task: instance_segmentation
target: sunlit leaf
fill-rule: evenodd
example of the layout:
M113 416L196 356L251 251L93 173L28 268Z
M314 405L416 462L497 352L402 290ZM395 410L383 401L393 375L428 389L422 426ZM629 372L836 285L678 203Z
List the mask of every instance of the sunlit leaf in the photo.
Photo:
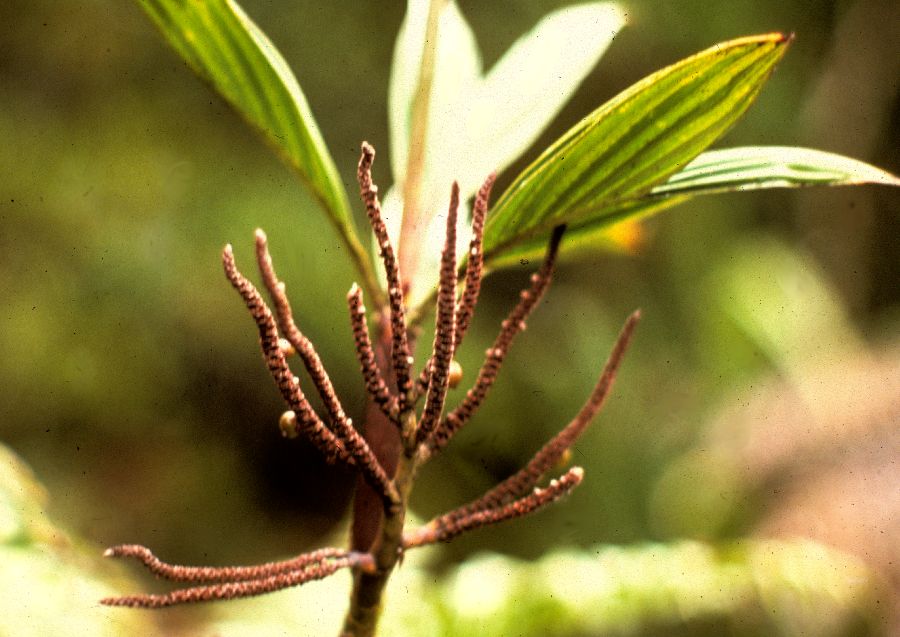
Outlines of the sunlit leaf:
M444 7L439 18L437 44L429 108L429 119L426 134L427 153L426 162L446 164L447 147L453 144L453 128L452 124L466 115L463 111L466 97L471 95L480 77L482 62L474 35L455 2L449 1ZM395 44L388 96L392 171L396 183L404 182L408 156L412 106L417 89L426 36L426 28L429 0L409 0L407 11ZM427 183L432 176L427 165L423 182ZM450 176L444 175L444 186L449 192Z
M797 147L763 146L759 147L741 147L710 151L702 154L663 184L654 188L650 193L652 197L770 188L798 187L816 185L840 186L845 185L876 184L900 186L900 179L880 169L860 161L827 152Z
M625 14L618 5L608 2L575 5L560 9L544 17L532 30L520 37L482 79L474 95L463 97L471 103L468 120L458 123L460 137L465 143L464 160L457 165L462 193L473 193L489 172L502 170L515 160L532 144L568 101L625 24Z
M481 57L472 31L454 2L449 2L441 14L427 137L428 152L425 183L440 180L434 187L444 194L449 179L458 179L463 196L472 195L490 171L503 169L518 157L538 136L568 100L605 51L624 23L624 12L614 3L589 3L561 9L546 16L530 31L520 38L483 77ZM392 168L395 179L400 182L404 180L409 142L410 111L416 87L424 42L428 1L411 0L396 44L389 93Z
M444 6L439 18L433 75L425 134L426 151L421 172L419 202L425 227L421 229L421 236L426 245L420 252L420 258L413 282L422 281L427 285L413 285L410 294L414 301L437 278L445 225L438 216L445 213L449 199L450 185L457 176L452 173L451 157L456 156L459 142L457 124L466 118L466 97L473 94L480 78L482 63L474 34L454 1L450 1ZM413 101L418 88L419 74L425 45L429 0L409 0L407 12L395 45L388 99L391 149L390 155L394 184L383 197L383 213L392 241L398 244L404 201L402 196L408 162ZM468 241L468 215L460 214L458 228L458 248L461 252Z
M482 60L473 32L454 1L446 4L440 16L426 136L427 149L418 198L424 223L421 236L427 247L421 250L417 278L427 283L436 280L445 225L441 218L447 206L451 181L458 180L464 200L473 194L491 171L501 170L511 163L539 136L597 62L624 23L624 13L613 3L591 3L564 8L547 15L529 32L522 36L484 76L482 72ZM384 196L384 213L391 237L396 241L404 202L401 194L407 167L412 104L417 87L424 44L429 1L411 0L395 46L389 93L389 112L392 168L395 184ZM469 240L468 214L460 214L457 234L459 253L463 252ZM413 303L429 288L420 286L412 290Z
M664 183L642 196L609 209L599 218L570 225L566 235L566 253L587 249L622 249L622 243L615 240L614 231L623 220L636 220L667 209L698 195L757 189L860 185L868 184L900 186L900 179L887 172L863 162L832 153L797 147L763 146L759 147L740 147L704 152ZM545 249L546 237L539 237L526 240L499 254L491 263L494 268L539 257Z
M351 226L347 195L302 91L284 59L264 33L248 18L236 2L229 0L139 0L141 4L179 55L220 93L242 117L259 130L270 144L307 184L343 237L350 245L358 245Z
M725 42L652 74L597 109L566 133L520 174L498 201L486 228L485 249L491 255L562 223L580 224L603 218L626 203L646 193L688 163L726 131L750 105L784 52L789 39L782 34L776 33Z

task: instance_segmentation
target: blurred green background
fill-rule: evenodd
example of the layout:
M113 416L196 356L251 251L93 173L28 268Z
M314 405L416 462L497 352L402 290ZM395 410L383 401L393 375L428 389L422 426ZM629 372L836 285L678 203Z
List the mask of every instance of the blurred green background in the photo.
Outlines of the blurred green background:
M220 271L219 250L232 241L239 259L249 262L254 227L264 227L302 329L315 342L350 413L360 414L363 396L343 300L354 274L336 236L301 185L243 122L176 57L133 1L5 0L0 9L0 295L0 438L30 465L49 493L49 511L63 526L93 544L145 543L169 561L248 564L342 540L353 475L327 466L307 444L280 439L276 425L282 406L258 353L254 326ZM741 537L808 537L859 557L885 581L874 623L840 625L834 634L877 634L896 611L900 525L896 455L900 417L900 224L896 191L869 187L737 194L697 200L644 223L635 251L564 260L553 288L513 350L490 399L466 432L423 475L414 497L414 512L423 519L469 500L515 469L575 413L590 389L623 318L637 306L645 317L607 409L573 452L588 478L570 499L536 517L460 538L431 557L437 573L482 550L531 560L552 549L693 539L719 542ZM900 4L887 1L635 2L623 2L630 22L567 107L523 159L501 176L501 189L535 155L582 116L644 75L724 39L775 30L794 31L798 37L752 110L717 147L768 144L808 146L845 154L898 173ZM386 105L390 58L405 2L334 3L246 0L242 3L294 68L350 192L361 139L389 154ZM542 16L566 1L460 1L489 65ZM489 277L461 362L470 379L529 271L515 268ZM635 625L648 634L722 634L720 623ZM376 163L375 180L389 186L387 160Z

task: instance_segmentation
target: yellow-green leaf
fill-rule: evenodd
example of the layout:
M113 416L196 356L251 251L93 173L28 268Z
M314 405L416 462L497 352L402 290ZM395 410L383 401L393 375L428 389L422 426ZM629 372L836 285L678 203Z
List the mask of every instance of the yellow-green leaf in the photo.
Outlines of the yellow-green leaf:
M679 170L723 134L751 104L785 50L789 38L779 32L727 41L648 76L593 112L566 133L516 178L498 201L486 228L485 249L489 259L518 243L540 235L557 224L586 224L621 211L622 205L635 200Z
M616 249L617 245L608 233L623 221L640 219L659 212L699 195L759 189L818 186L879 185L900 186L898 177L864 162L828 152L798 147L762 146L758 147L740 147L704 152L682 170L648 192L632 200L622 202L605 210L602 216L574 223L567 230L565 243L567 252L580 249ZM491 263L493 268L540 257L546 247L546 237L541 236L528 239L499 254Z
M697 194L769 188L783 188L822 185L832 186L874 184L900 186L900 179L885 171L860 161L835 154L807 148L774 146L742 147L710 151L702 154L664 183L652 189L648 196L655 198L686 194Z

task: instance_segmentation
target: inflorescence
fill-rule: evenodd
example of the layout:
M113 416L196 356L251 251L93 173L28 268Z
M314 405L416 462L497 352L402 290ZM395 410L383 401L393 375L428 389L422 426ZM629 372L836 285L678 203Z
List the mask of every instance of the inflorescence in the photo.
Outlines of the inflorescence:
M387 377L378 366L368 327L362 292L355 283L347 294L353 338L368 397L400 431L404 454L417 467L441 451L481 406L494 383L510 346L550 284L564 227L554 229L542 264L501 327L472 386L459 405L445 414L445 400L453 378L454 356L469 326L478 299L484 268L482 237L494 175L489 176L474 199L472 233L461 292L458 296L456 235L459 187L453 184L441 262L432 353L420 374L414 378L409 329L405 314L404 289L395 255L381 213L378 191L370 176L375 149L363 142L358 171L360 191L386 273L391 374ZM315 348L296 326L283 282L276 276L264 232L256 230L256 257L262 280L275 308L274 316L257 288L238 271L230 244L224 248L222 259L226 276L242 298L258 328L262 351L268 368L289 409L280 417L279 424L285 437L303 436L330 461L356 467L382 500L386 514L401 514L405 504L397 486L345 412ZM558 465L601 408L609 392L640 315L635 311L627 320L592 392L573 420L539 450L523 468L474 501L437 517L418 529L404 532L398 551L449 540L464 532L531 513L570 493L583 480L584 470L575 466L543 487L537 486L551 469ZM161 595L144 594L102 599L101 603L113 606L157 608L193 602L240 598L259 595L321 579L345 567L372 574L379 567L374 553L325 548L286 560L248 567L190 567L163 563L142 545L121 545L107 549L105 556L138 558L157 577L197 585ZM286 359L298 355L326 409L324 420L310 405ZM417 403L424 398L421 414L416 413Z

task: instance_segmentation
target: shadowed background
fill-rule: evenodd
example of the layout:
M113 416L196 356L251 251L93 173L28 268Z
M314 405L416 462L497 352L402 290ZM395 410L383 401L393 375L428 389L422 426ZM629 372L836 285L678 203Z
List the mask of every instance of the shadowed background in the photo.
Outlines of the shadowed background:
M249 273L254 227L264 228L302 330L315 342L348 411L359 416L363 397L343 299L354 275L339 241L301 185L244 123L179 60L135 3L10 0L0 8L0 295L0 439L25 459L48 489L56 519L97 545L140 541L172 561L224 563L260 562L342 537L352 475L327 466L310 446L278 436L279 399L260 357L253 324L222 274L218 252L229 241ZM572 417L589 391L624 316L641 306L645 316L611 401L572 455L588 471L585 483L569 500L534 519L464 536L446 548L438 569L481 549L535 558L549 548L681 538L719 539L758 533L777 536L808 535L863 557L890 579L899 577L890 538L898 538L896 477L889 450L897 448L900 298L900 228L895 191L869 187L735 194L696 200L644 223L629 253L564 260L553 288L517 342L486 405L446 454L425 471L413 499L415 513L425 518L472 498L515 469ZM717 147L770 144L809 146L852 156L898 173L898 6L888 1L798 2L764 0L751 3L623 2L630 22L555 122L521 161L502 174L497 192L546 145L596 106L654 70L722 40L777 29L798 35L754 107ZM350 193L355 193L354 170L363 138L380 150L374 179L389 186L386 102L390 60L405 2L328 3L246 0L241 4L278 46L297 75ZM545 13L569 2L460 2L489 65ZM468 380L530 272L522 267L488 277L471 334L459 356ZM361 229L363 206L353 201Z

